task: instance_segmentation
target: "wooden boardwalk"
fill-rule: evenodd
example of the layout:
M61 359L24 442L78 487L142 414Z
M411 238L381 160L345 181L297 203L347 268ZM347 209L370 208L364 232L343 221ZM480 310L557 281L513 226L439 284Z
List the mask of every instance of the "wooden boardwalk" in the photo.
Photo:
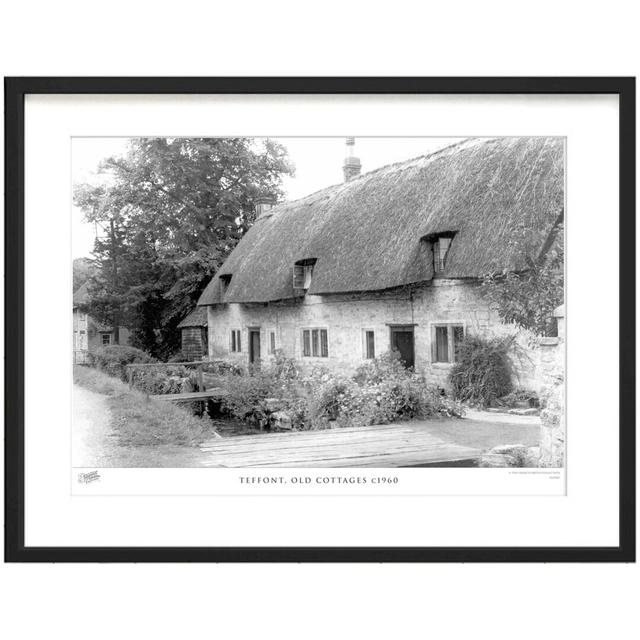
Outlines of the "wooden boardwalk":
M370 467L391 468L461 461L476 458L480 454L480 450L443 441L417 425L401 424L301 432L278 433L222 438L203 443L200 448L212 457L204 465L218 467Z

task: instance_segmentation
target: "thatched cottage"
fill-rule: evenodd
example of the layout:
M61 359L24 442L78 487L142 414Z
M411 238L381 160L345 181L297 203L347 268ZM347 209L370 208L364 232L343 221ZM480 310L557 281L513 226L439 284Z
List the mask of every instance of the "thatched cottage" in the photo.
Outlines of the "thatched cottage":
M115 333L112 327L100 323L87 313L87 307L90 299L89 297L88 284L84 283L73 293L73 344L74 364L85 364L89 362L89 354L99 347L115 344ZM119 327L119 343L124 345L129 343L130 333L127 328Z
M480 280L484 274L527 268L528 262L547 250L564 213L564 141L560 138L527 138L471 139L430 154L359 175L360 164L353 151L353 139L349 139L344 183L327 188L299 200L273 205L263 200L258 206L258 218L210 282L197 304L208 309L208 356L250 362L270 357L277 349L305 364L351 371L364 361L390 350L397 350L404 361L443 386L455 358L456 344L467 332L511 332L488 307L480 292Z

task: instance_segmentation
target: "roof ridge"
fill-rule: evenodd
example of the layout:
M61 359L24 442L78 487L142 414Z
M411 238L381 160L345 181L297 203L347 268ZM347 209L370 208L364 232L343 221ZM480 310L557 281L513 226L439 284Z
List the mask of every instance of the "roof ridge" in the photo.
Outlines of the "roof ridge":
M477 136L472 136L446 146L426 154L422 154L403 160L381 166L366 172L346 182L341 182L321 188L304 196L291 200L286 200L276 204L270 212L278 208L283 205L295 204L322 193L326 191L330 191L356 183L366 177L370 177L377 173L402 165L408 164L417 160L433 158L438 155L455 147L468 143L472 141L481 140L489 141L497 139L496 137L484 138Z

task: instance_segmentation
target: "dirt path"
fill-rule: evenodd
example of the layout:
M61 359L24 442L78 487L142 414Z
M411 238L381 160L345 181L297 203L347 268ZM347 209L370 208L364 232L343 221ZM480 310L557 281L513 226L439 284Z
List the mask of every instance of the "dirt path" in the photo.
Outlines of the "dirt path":
M110 415L107 405L107 397L78 386L74 384L73 396L72 463L74 467L98 467L113 466L104 463L115 456L117 445L115 441L116 436L111 430L109 425Z
M172 445L138 446L122 446L118 444L118 438L110 426L110 415L107 396L90 391L74 384L73 395L72 461L73 466L86 468L129 467L147 468L154 467L201 467L209 457L198 448Z

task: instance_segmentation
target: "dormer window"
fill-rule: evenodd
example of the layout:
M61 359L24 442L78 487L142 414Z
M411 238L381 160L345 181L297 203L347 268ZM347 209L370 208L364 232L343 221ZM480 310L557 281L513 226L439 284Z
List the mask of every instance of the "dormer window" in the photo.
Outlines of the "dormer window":
M455 232L447 232L441 233L430 235L426 239L431 242L433 258L433 270L435 275L441 274L445 271L448 254Z
M293 286L294 290L302 290L306 291L310 288L313 270L316 260L317 259L308 259L295 262L293 270Z
M222 294L226 293L232 278L232 274L222 274L219 278L221 283L222 289Z
M451 242L451 238L442 237L433 242L434 270L435 273L440 273L445 271L446 259L449 248Z

